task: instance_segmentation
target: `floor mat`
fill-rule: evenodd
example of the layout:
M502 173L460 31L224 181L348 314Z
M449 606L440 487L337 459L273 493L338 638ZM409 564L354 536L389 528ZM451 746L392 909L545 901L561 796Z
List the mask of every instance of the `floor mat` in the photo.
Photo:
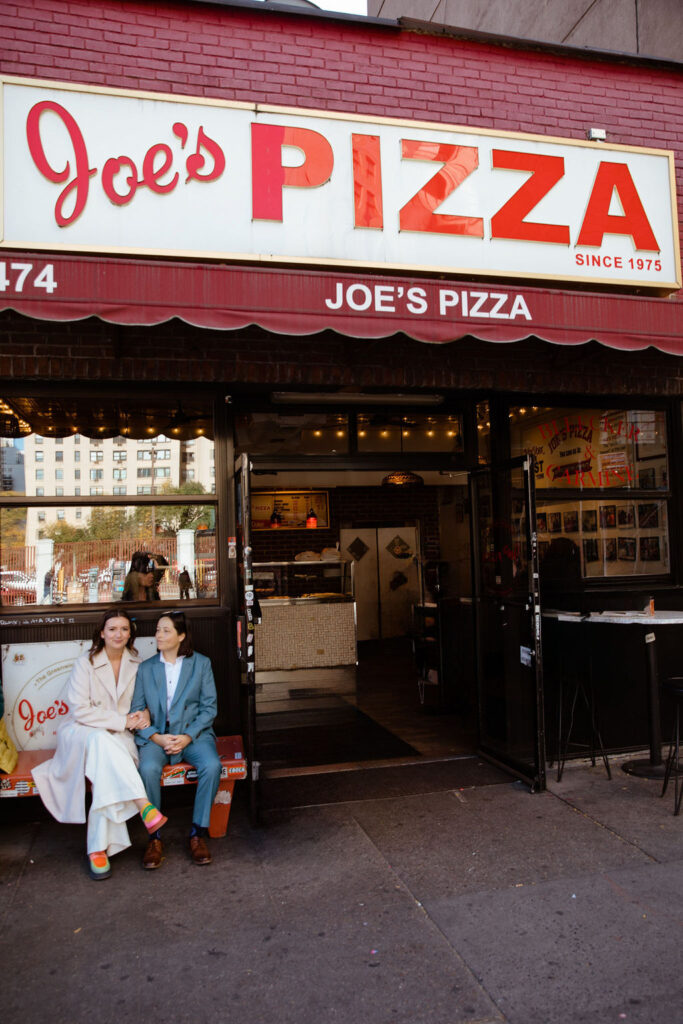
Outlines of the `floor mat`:
M409 744L378 724L369 716L355 710L350 714L346 713L340 721L323 721L318 724L259 732L258 739L258 758L264 768L291 767L303 767L395 758L417 755L417 751Z
M261 780L261 806L265 810L361 800L401 798L434 792L512 783L513 777L475 755L446 761L296 776Z

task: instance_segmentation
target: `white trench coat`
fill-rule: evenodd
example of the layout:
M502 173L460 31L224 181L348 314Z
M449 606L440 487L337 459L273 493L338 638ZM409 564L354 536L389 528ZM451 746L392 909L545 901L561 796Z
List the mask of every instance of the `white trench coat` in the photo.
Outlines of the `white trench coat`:
M32 770L40 797L52 815L61 822L79 823L85 821L85 779L91 780L92 803L88 819L87 849L89 853L104 849L110 856L131 845L125 821L138 811L134 800L147 798L137 768L137 751L132 733L126 729L126 717L129 711L140 659L126 648L123 652L118 682L104 650L95 655L92 664L86 654L75 662L65 691L70 712L59 728L55 756Z

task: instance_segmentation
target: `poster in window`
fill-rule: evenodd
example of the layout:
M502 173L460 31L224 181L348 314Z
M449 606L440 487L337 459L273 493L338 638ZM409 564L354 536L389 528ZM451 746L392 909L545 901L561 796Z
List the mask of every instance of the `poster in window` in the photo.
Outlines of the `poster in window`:
M666 456L666 430L665 415L663 411L644 410L631 413L633 423L637 427L636 440L636 459L641 462Z
M618 559L624 561L635 561L636 555L636 542L634 537L618 537Z
M626 505L624 506L619 506L617 512L617 525L620 527L624 526L629 527L633 527L635 524L635 511L633 505Z
M658 562L661 560L660 551L660 540L659 536L651 536L649 537L641 537L639 540L639 552L641 561L646 562Z
M561 532L562 528L562 520L561 513L557 512L548 513L548 528L551 533Z
M658 503L651 503L638 504L638 526L640 529L647 528L659 528L659 508Z
M598 538L583 539L583 545L584 561L587 563L599 561L599 542Z
M605 562L613 562L617 560L617 540L613 537L609 537L605 539Z
M582 513L582 530L588 533L593 532L597 532L597 511L594 509L584 509Z
M603 529L616 527L616 505L605 505L599 507L600 527Z
M575 508L564 512L564 533L571 533L578 532L578 512Z
M541 513L539 512L536 517L537 525L537 532L547 532L548 527L547 522L547 517L546 513Z

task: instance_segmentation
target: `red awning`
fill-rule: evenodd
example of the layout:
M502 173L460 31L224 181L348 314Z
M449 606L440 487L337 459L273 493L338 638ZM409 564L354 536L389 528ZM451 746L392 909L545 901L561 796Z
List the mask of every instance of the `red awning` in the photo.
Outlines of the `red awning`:
M279 334L306 335L329 329L356 338L379 338L401 333L425 343L447 343L468 336L492 342L513 342L533 335L555 344L574 345L594 340L618 350L641 350L651 346L670 354L683 354L683 300L567 291L522 286L372 275L364 272L275 269L270 267L63 255L4 251L0 265L0 307L47 321L74 321L94 315L110 323L151 327L176 317L194 326L231 331L254 324Z

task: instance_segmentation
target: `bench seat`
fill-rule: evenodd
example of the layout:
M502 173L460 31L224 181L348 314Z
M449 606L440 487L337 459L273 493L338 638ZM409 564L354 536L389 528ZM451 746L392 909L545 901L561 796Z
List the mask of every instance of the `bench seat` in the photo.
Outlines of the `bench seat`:
M247 767L241 735L217 737L216 744L222 767L220 783L211 812L209 835L213 838L220 838L226 834L235 780L247 778ZM54 750L19 751L17 766L11 774L0 774L0 798L37 796L38 792L31 772L34 767L54 756ZM162 787L196 784L196 770L186 762L164 766L161 781Z

